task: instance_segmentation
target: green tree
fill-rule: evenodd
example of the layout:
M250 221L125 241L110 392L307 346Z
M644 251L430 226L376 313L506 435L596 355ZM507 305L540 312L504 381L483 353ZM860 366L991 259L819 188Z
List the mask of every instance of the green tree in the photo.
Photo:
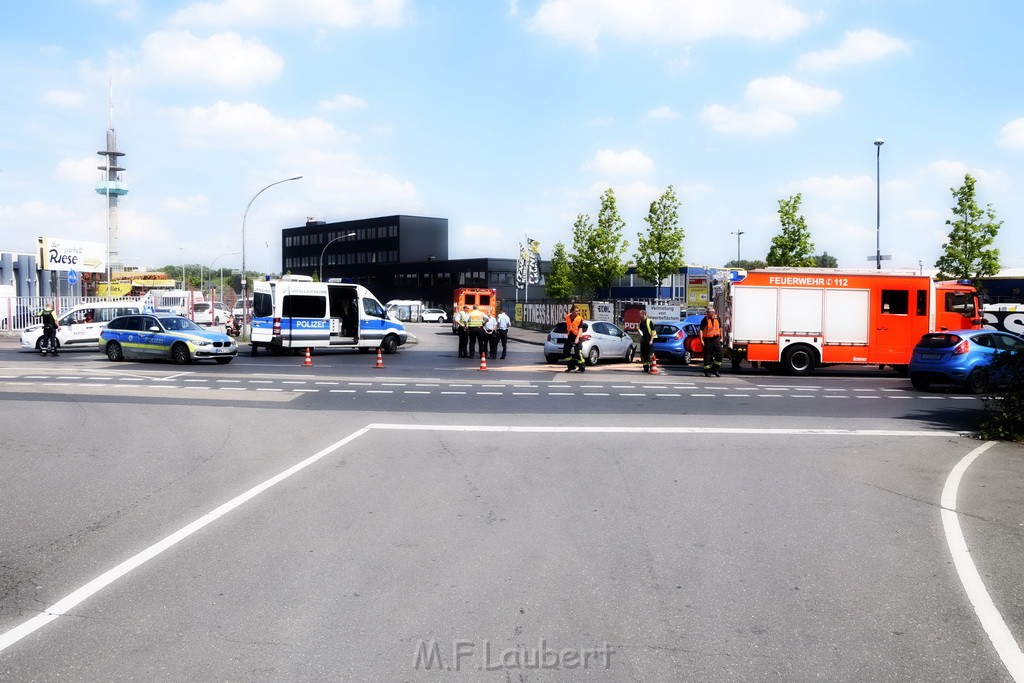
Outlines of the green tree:
M747 270L762 269L767 266L766 262L762 260L751 260L743 259L741 260L732 260L723 265L726 268L735 268Z
M967 279L976 280L982 277L996 274L999 270L999 250L991 246L1002 224L990 203L983 211L976 202L976 179L966 173L963 186L950 189L957 204L951 209L957 220L946 220L945 224L951 226L947 242L943 244L943 254L935 263L940 279Z
M779 200L779 214L782 231L772 239L772 245L765 262L770 266L784 266L797 267L814 265L813 252L814 246L810 238L810 233L804 217L798 213L803 196L799 193L787 199Z
M566 300L571 299L574 291L571 267L564 243L558 242L554 247L550 263L550 271L546 279L546 293L548 298Z
M824 251L822 254L813 256L814 266L822 268L838 268L838 260L833 256Z
M659 199L651 202L648 215L644 219L649 226L647 232L638 234L638 248L635 256L637 273L641 278L658 286L667 277L677 272L684 263L684 254L682 244L685 233L678 223L678 209L680 204L671 184Z
M621 258L628 247L628 242L621 236L625 225L618 212L614 192L610 187L601 195L601 205L596 227L592 224L589 215L580 213L574 226L574 253L571 258L573 274L579 292L583 298L590 298L600 290L609 288L615 279L625 274L626 265Z

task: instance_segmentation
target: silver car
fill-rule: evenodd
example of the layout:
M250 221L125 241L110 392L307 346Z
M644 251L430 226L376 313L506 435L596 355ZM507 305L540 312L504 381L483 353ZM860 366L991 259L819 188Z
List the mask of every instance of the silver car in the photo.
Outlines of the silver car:
M633 340L624 330L609 322L588 320L581 324L582 353L588 365L595 366L602 358L632 362L636 352L636 345ZM544 353L547 361L553 364L561 362L563 355L563 348L567 335L566 324L562 322L557 324L548 335L544 345Z

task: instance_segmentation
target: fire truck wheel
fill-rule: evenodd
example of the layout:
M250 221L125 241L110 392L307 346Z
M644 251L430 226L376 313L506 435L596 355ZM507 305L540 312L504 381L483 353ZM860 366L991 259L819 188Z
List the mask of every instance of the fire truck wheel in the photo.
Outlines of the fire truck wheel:
M788 374L796 376L801 376L809 374L813 369L816 364L816 353L812 348L801 344L797 344L787 348L783 356L783 364L785 369Z
M931 380L926 377L918 375L912 375L910 379L911 379L911 383L914 388L920 390L924 390L928 389L931 385Z

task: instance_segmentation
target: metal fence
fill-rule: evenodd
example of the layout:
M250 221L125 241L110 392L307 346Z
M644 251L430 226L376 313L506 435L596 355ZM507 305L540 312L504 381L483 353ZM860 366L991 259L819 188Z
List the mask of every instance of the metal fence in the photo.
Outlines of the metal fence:
M45 297L39 296L16 296L0 298L0 332L11 334L18 333L25 328L41 322L38 315L47 304L52 304L57 316L77 305L113 301L123 301L127 303L140 303L141 297L128 297L113 299L102 297L64 296Z
M515 325L529 329L546 330L563 321L572 302L564 301L544 301L524 303L509 299L501 300L502 309L509 313ZM706 308L689 306L683 300L644 299L587 302L594 311L597 304L613 306L613 322L621 325L624 320L624 312L627 307L633 307L639 304L646 306L676 306L679 310L679 318L683 319L688 315L703 313ZM522 316L516 317L517 305L521 307Z

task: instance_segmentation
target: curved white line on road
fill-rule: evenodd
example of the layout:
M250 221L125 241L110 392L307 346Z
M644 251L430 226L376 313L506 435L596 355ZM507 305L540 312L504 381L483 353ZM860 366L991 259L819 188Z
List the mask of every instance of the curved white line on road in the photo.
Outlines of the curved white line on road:
M339 448L366 433L367 429L363 428L346 437L241 494L109 570L47 608L41 613L0 636L0 652L71 610L96 593L225 514L296 473L334 452Z
M962 532L956 510L956 499L961 478L971 463L996 442L989 441L970 452L953 468L948 477L941 496L941 516L947 542L960 579L982 625L1007 670L1016 682L1024 682L1024 654L994 604L974 564Z

